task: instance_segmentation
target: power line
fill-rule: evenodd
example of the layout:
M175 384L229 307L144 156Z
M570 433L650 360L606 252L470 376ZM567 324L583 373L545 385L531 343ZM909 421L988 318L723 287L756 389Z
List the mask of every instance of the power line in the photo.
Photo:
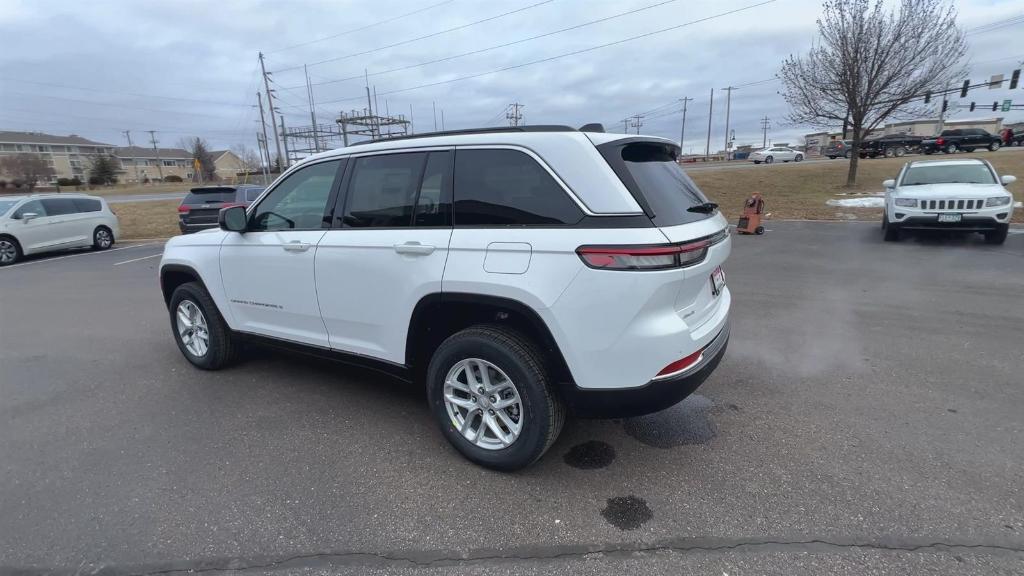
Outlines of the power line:
M606 43L515 65L441 81L393 90L381 93L381 95L387 95L447 84L499 73L559 59L629 42L701 23L723 17L773 3L778 0L764 0L764 1L680 24ZM321 104L328 104L361 99L362 95L357 97L343 98L321 102Z
M424 12L442 5L453 2L455 0L444 0L444 1L419 9L386 19L331 35L315 39L268 51L265 53L275 53L289 50L295 48L336 38L346 35L364 30L380 25L396 21L403 18Z
M660 2L571 26L548 32L484 48L478 49L428 61L394 68L369 74L369 76L378 76L447 61L478 54L531 41L574 30L626 16L659 7L680 0L664 0ZM314 86L324 85L364 78L364 74L328 80L313 83Z
M207 114L196 112L185 112L173 110L149 108L115 103L103 102L56 96L9 91L4 93L34 98L42 98L72 102L125 109L129 109L153 112L208 117L223 118L223 115L217 114Z
M544 0L530 5L458 26L450 28L383 46L364 51L326 59L306 64L310 67L336 61L364 55L434 37L463 29L514 14L553 2L555 0ZM284 72L298 69L302 69L303 65L295 66L278 69L276 72Z
M986 32L1013 25L1024 23L1024 13L1004 20L995 21L966 30L964 35L971 35L979 33Z

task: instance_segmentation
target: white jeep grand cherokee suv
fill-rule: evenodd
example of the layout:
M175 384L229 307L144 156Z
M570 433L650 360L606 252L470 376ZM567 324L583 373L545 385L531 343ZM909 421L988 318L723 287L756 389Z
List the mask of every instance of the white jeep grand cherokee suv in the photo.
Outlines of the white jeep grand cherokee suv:
M727 221L677 165L678 145L662 138L626 136L550 125L428 134L359 144L313 156L290 168L249 207L227 207L220 212L220 228L169 240L160 265L160 280L177 346L189 361L204 370L226 366L243 338L303 349L425 383L431 408L445 436L467 459L503 471L521 468L538 459L556 439L567 411L582 417L617 417L644 414L673 405L694 391L717 366L728 342L730 297L721 268L731 249Z
M944 230L982 233L988 244L1002 244L1006 239L1014 208L1013 195L1003 187L1017 180L1011 174L998 177L995 170L988 161L979 159L951 160L914 161L905 164L896 179L883 181L886 192L882 225L885 241L898 241L904 230Z

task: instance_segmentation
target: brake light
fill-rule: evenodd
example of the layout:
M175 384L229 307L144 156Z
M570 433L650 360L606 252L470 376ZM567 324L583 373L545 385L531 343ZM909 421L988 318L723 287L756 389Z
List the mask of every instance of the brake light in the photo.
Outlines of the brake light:
M187 213L190 211L190 207L188 205L182 204L183 205L179 205L177 211L180 213Z
M577 249L577 253L586 265L592 268L610 270L658 270L687 267L698 263L704 259L712 242L707 239L683 244L674 244L650 246L583 246Z
M668 365L656 375L654 379L665 378L670 377L683 372L701 361L703 357L703 348L694 353Z
M944 138L939 137L936 141L936 144L940 146L944 145L945 141Z

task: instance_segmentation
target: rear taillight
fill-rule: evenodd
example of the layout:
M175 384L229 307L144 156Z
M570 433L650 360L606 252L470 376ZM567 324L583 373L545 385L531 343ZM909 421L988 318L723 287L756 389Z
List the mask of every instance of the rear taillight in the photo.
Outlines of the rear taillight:
M936 144L940 146L944 145L945 141L942 137L938 138L937 137Z
M696 264L704 259L711 241L707 240L701 240L690 243L649 246L583 246L577 249L577 253L586 265L592 268L610 270L659 270L686 267Z
M661 379L671 377L681 373L692 367L701 361L703 357L703 348L690 355L674 362L668 365L657 374L654 379Z
M190 207L188 205L182 204L183 205L179 205L177 211L180 213L187 213L190 211Z

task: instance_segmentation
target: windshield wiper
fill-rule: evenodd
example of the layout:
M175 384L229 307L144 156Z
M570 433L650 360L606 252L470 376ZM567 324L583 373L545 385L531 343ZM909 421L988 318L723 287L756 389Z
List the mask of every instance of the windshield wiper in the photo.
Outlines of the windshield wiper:
M710 202L707 202L687 208L687 212L705 213L709 214L713 212L719 208L718 204Z

